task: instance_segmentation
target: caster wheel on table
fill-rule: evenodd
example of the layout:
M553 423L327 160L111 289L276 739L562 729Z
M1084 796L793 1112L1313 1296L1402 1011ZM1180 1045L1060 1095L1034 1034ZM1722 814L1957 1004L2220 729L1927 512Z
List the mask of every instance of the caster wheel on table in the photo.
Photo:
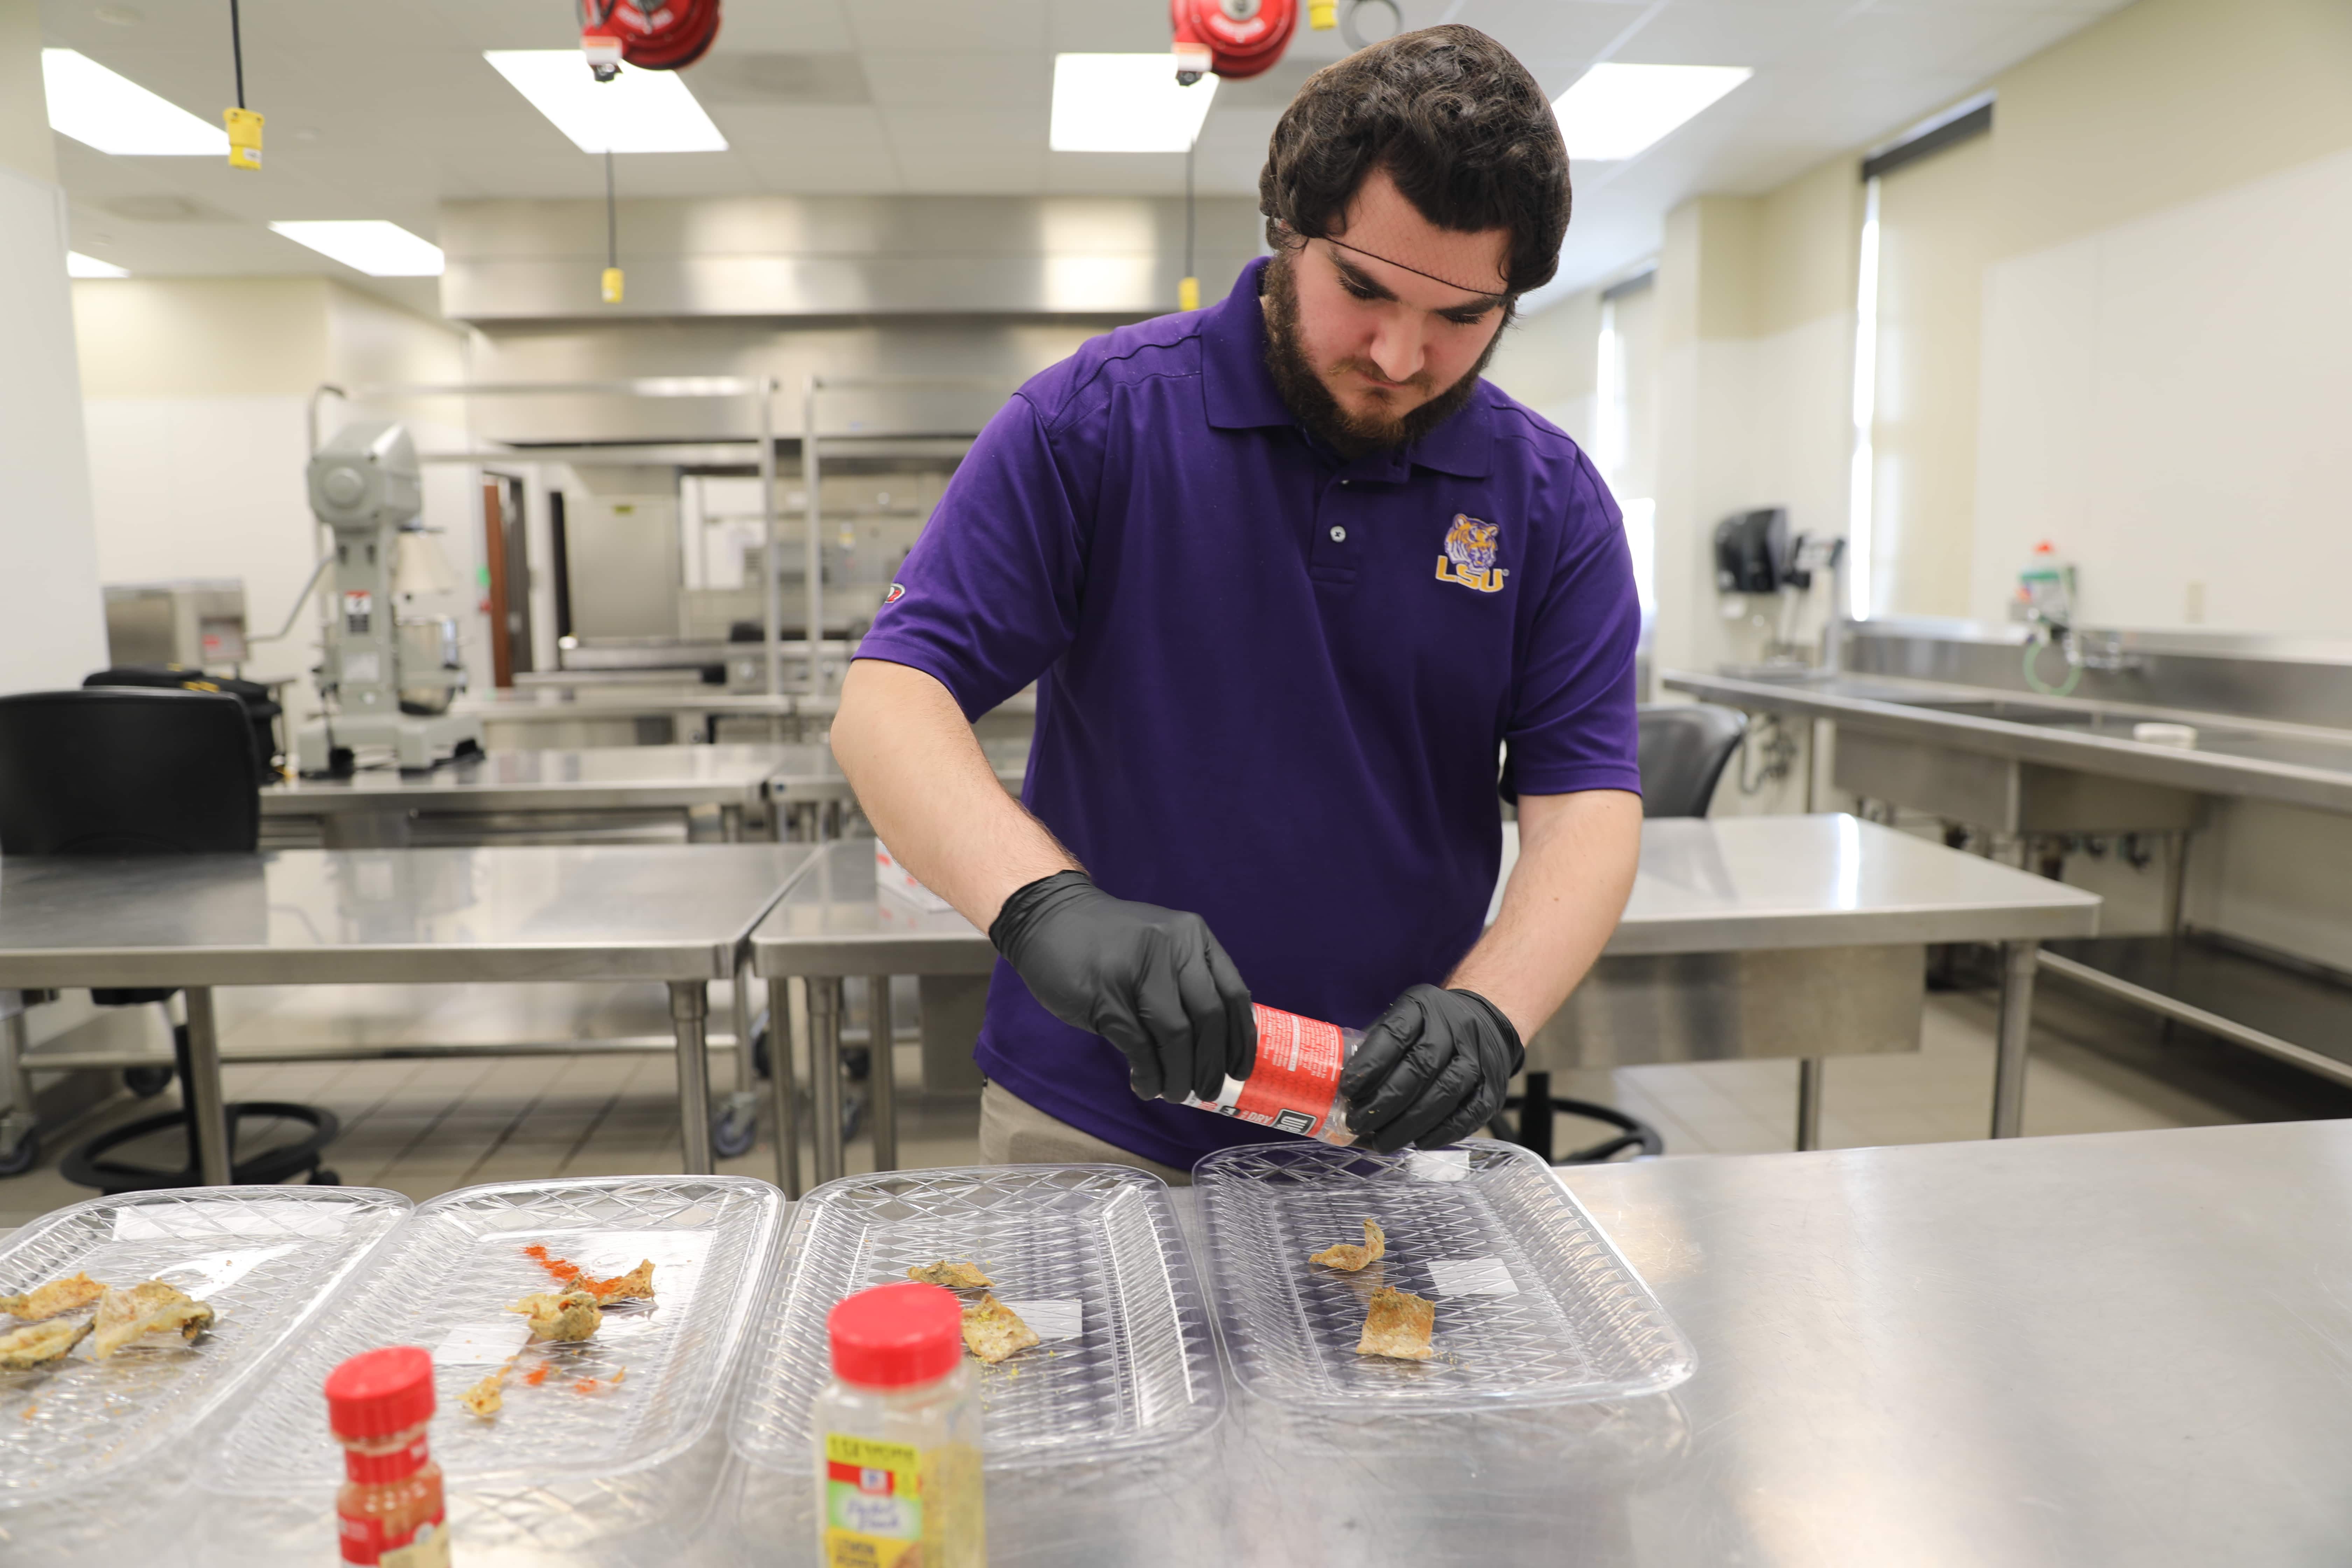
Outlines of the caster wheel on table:
M309 1184L318 1185L339 1186L342 1184L338 1172L331 1168L320 1167L312 1171L308 1178Z
M173 1083L175 1075L173 1068L163 1066L139 1067L124 1069L123 1078L126 1088L139 1098L145 1099L157 1095Z
M37 1131L26 1131L15 1144L0 1153L0 1177L12 1176L28 1172L37 1163L39 1155L39 1142Z
M755 1102L751 1105L740 1106L730 1105L713 1117L711 1134L713 1152L720 1158L737 1158L750 1152L757 1140L757 1114Z
M751 1044L753 1067L757 1078L763 1079L772 1079L770 1016L767 1010L761 1009L751 1023Z

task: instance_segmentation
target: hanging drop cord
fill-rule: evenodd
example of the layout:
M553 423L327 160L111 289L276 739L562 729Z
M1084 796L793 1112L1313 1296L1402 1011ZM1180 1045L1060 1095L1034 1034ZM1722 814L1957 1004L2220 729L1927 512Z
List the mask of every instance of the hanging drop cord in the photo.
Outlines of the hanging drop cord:
M1188 142L1186 162L1185 216L1185 257L1183 276L1190 278L1196 276L1194 265L1194 153L1197 142L1196 137L1192 142Z
M608 148L604 155L606 179L608 243L607 268L617 268L617 227L613 153Z
M241 25L239 14L239 0L229 0L232 24L232 42L236 85L236 105L240 110L247 108L243 73L241 40Z

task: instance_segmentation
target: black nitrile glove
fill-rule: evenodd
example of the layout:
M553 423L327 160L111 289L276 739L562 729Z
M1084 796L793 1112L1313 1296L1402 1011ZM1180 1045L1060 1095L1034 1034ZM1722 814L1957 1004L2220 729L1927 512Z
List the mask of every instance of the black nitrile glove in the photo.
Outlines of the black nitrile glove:
M1411 1143L1434 1149L1458 1141L1486 1125L1502 1109L1510 1079L1523 1066L1525 1052L1513 1024L1491 1002L1471 991L1421 984L1410 988L1366 1033L1342 1075L1340 1089L1349 1107L1346 1122L1360 1144L1386 1153Z
M1103 1036L1129 1059L1131 1088L1140 1097L1217 1099L1227 1075L1245 1079L1254 1068L1257 1038L1250 995L1227 955L1198 915L1111 898L1081 871L1064 871L1024 886L1009 897L988 931L991 941L1047 1011L1066 1023Z

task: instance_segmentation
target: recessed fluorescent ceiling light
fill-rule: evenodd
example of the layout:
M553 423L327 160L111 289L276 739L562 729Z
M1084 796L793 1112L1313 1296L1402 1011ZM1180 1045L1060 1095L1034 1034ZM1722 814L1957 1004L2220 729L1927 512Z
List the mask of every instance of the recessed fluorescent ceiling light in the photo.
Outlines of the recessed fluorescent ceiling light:
M67 269L69 277L89 279L119 279L130 276L128 269L78 252L69 251L67 259Z
M274 232L361 271L375 277L441 276L446 267L441 248L385 220L274 221L268 226Z
M71 48L47 48L41 52L49 123L53 130L110 155L226 156L229 148L223 125L206 121Z
M1749 68L1602 63L1592 68L1553 103L1570 159L1613 161L1634 157L1706 110L1754 75Z
M730 145L677 72L646 70L625 64L614 80L598 83L579 49L549 50L488 50L483 56L530 102L583 152L618 153L722 152Z
M1056 55L1049 141L1053 152L1181 153L1192 147L1211 104L1218 79L1211 74L1189 88L1177 84L1173 54L1065 54Z

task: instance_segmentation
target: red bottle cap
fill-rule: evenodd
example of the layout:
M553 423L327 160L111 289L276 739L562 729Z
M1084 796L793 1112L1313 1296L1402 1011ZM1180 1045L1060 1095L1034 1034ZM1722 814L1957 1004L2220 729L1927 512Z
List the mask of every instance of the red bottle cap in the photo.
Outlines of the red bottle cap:
M408 1345L365 1352L341 1363L324 1383L331 1429L338 1437L361 1439L388 1436L421 1425L432 1416L436 1405L431 1356L426 1351Z
M961 1304L950 1291L937 1285L908 1282L880 1286L854 1294L838 1302L829 1313L828 1326L834 1371L842 1381L868 1387L900 1387L934 1381L955 1370L961 1353Z

